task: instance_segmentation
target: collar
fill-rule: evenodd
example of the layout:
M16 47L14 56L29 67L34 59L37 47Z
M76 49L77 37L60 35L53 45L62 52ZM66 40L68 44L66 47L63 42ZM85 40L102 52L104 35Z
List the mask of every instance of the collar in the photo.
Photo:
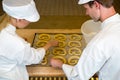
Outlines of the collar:
M102 29L105 28L106 25L110 24L110 22L114 22L119 20L120 22L120 16L117 12L116 14L108 18L104 21L102 22L101 27Z
M11 33L15 33L16 31L16 27L10 24L9 23L5 29L7 31Z

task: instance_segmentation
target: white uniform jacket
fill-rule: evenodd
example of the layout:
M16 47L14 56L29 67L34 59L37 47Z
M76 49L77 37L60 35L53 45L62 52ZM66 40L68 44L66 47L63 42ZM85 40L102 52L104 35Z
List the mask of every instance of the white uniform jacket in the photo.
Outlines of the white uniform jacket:
M115 14L115 15L107 19L103 22L102 23L101 27L102 29L90 42L83 51L81 56L78 62L74 67L66 64L65 63L62 67L65 73L69 80L89 80L95 73L99 73L99 80L120 80L120 48L120 16L119 14Z
M26 65L35 64L39 63L43 58L45 54L45 50L42 48L35 49L31 47L29 43L28 43L23 39L16 34L16 28L13 26L9 24L9 25L0 32L0 80L28 80L29 78L28 79L28 74L26 69Z

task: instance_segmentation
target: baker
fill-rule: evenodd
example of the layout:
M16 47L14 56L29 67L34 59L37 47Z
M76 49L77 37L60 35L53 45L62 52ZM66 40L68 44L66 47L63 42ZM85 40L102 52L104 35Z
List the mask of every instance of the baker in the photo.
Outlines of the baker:
M115 10L113 4L114 0L79 0L78 4L82 4L86 11L86 15L88 15L95 21L101 21L101 31L91 40L83 51L81 56L78 62L75 66L67 65L68 64L63 64L63 62L57 59L52 58L50 62L53 67L57 67L62 68L68 79L69 80L89 80L94 74L98 74L98 76L99 80L120 80L120 75L119 77L120 71L120 34L120 16Z

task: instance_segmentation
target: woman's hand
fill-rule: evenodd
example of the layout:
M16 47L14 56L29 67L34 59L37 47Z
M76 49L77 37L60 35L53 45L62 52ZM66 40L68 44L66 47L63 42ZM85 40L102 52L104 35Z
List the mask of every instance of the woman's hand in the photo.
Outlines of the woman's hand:
M58 45L58 41L54 40L47 43L52 46L57 46Z
M43 47L46 51L47 50L51 47L53 46L57 46L58 45L58 41L54 40L49 42Z

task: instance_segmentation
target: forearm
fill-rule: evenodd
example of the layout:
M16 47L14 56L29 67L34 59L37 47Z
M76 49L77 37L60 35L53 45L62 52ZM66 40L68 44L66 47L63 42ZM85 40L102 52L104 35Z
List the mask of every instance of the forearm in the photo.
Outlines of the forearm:
M47 44L43 47L46 51L47 50L51 47L51 44L49 43Z
M66 75L68 79L69 80L79 80L78 77L78 73L76 71L74 66L72 66L65 64L60 60L59 59L51 58L50 63L52 67L55 67L63 69L63 70Z

